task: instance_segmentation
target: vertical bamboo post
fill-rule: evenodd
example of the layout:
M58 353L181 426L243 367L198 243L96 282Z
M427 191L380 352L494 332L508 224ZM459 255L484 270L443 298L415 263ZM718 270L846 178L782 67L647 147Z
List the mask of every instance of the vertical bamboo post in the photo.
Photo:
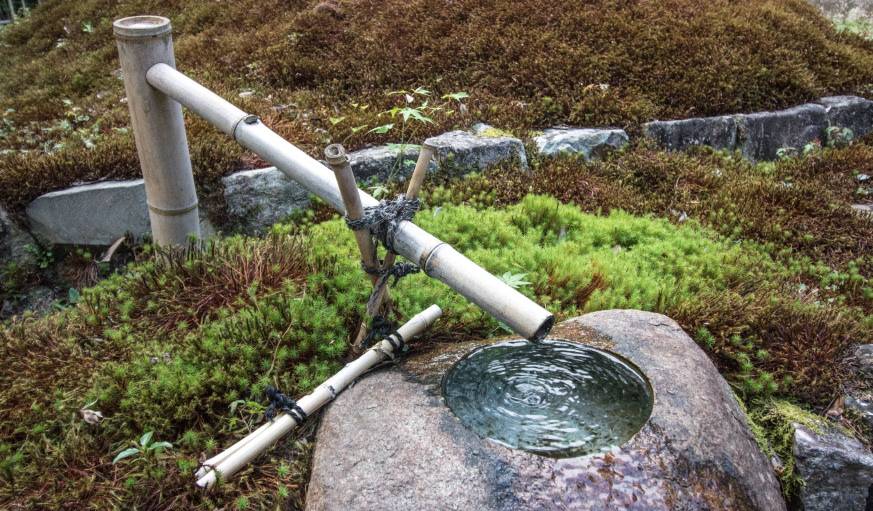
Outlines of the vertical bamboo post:
M158 246L186 245L190 236L200 237L198 202L194 182L181 105L148 84L146 80L146 73L154 64L163 63L175 68L170 19L156 16L136 16L117 20L113 23L124 80L133 131L143 175L153 237Z
M10 19L13 21L17 20L16 19L16 14L13 2L13 0L7 0L7 4L10 12Z

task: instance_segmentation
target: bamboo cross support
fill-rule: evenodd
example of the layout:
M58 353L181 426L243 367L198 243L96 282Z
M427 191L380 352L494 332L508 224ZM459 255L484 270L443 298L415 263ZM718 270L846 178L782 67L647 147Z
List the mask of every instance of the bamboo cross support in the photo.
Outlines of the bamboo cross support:
M301 398L297 404L306 416L310 416L332 400L353 381L370 369L389 358L395 357L395 346L400 346L428 329L442 315L442 311L436 304L431 306L414 316L394 333L375 345L364 354L348 364L340 371L320 385L310 394ZM202 488L211 488L221 479L227 479L272 445L283 436L301 423L290 414L282 413L272 421L265 424L224 451L203 463L195 474L198 479L196 484Z
M429 164L433 157L435 151L433 147L426 145L422 145L415 167L410 179L405 196L408 199L416 198L423 184ZM374 298L372 308L376 311L378 311L387 295L388 287L387 283ZM391 268L395 262L397 254L393 252L388 252L382 266L383 272Z

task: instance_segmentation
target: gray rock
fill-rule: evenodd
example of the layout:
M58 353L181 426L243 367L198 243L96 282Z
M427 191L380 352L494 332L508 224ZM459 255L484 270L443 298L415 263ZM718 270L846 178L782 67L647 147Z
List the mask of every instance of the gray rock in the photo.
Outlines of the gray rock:
M15 221L11 219L6 210L0 207L0 265L10 262L14 262L23 263L32 260L32 256L27 250L27 246L35 243L34 238L26 231L17 225Z
M864 344L856 347L853 352L849 360L857 373L862 377L873 380L873 344ZM873 211L873 206L871 206L871 211Z
M850 206L853 210L865 217L873 218L873 205L867 204L854 204Z
M784 110L772 112L761 112L736 116L738 124L738 145L746 158L756 161L778 159L780 149L791 149L800 150L807 144L814 141L824 142L827 125L827 110L823 105L806 104Z
M377 181L402 180L409 176L414 169L420 149L419 145L410 145L390 144L361 150L349 153L349 161L356 178L360 181L379 180ZM436 169L435 165L431 164L431 170Z
M869 427L873 427L873 398L867 393L858 393L855 395L851 395L845 396L843 401L845 408L854 412L863 420L866 422Z
M405 360L400 366L368 374L331 404L320 423L307 499L308 510L381 509L404 510L636 509L645 510L748 509L775 511L786 509L769 461L758 448L732 392L704 352L669 317L637 311L605 311L582 316L558 325L551 335L611 350L634 361L650 378L656 400L650 420L631 441L607 453L578 458L552 459L510 449L483 439L462 425L443 403L439 393L440 380L446 369L470 350L488 341L453 344Z
M436 157L439 162L439 171L455 175L484 170L505 163L515 162L525 171L528 167L526 153L523 143L517 138L504 136L494 137L477 135L464 131L452 131L426 140L425 144L432 146L436 149Z
M737 148L737 126L736 119L731 116L718 116L720 117L697 118L669 121L656 121L645 124L643 130L646 136L653 139L662 147L668 150L676 151L685 150L693 146L708 146L716 149L732 151Z
M545 130L543 134L534 138L540 155L547 156L553 156L563 153L580 155L587 160L603 157L608 153L622 148L628 144L629 138L625 131L620 129L555 128Z
M31 231L39 240L50 244L109 245L122 236L130 235L137 239L151 232L143 179L124 181L107 181L73 187L44 194L33 201L25 208ZM215 231L201 211L201 235L206 238Z
M237 172L222 179L227 210L231 223L247 234L262 234L274 224L284 219L296 211L309 205L309 194L305 189L274 167Z
M873 455L859 441L848 436L833 428L818 433L800 425L795 425L793 453L796 461L796 470L805 483L801 490L800 499L804 511L860 510L869 509L873 502L869 497L873 483Z
M855 96L836 96L822 98L818 101L826 110L828 127L850 128L855 138L859 138L873 132L873 101Z
M26 211L32 232L45 242L56 244L108 245L127 233L138 237L150 232L150 226L143 179L128 181L110 181L78 186L42 195L28 205Z

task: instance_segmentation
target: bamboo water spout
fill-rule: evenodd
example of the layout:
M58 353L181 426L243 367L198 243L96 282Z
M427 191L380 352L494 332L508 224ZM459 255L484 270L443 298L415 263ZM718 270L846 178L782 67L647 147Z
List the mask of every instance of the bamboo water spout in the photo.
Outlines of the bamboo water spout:
M156 64L147 71L146 78L150 85L188 108L282 171L290 178L324 200L339 212L345 214L345 207L333 172L265 126L256 116L247 114L167 64ZM444 283L480 307L524 338L540 339L548 333L554 321L552 314L522 294L471 261L452 247L433 236L411 222L403 221L394 229L393 244L395 251L421 267L426 274ZM378 201L365 192L358 190L363 207L378 205Z
M407 341L427 330L442 314L442 310L436 305L431 306L413 317L396 331L399 339L393 334L377 344L323 383L310 394L300 399L297 404L307 416L315 412L332 400L353 381L365 372L388 358L394 356L395 346L400 342ZM196 473L197 485L203 488L211 488L220 479L230 477L246 464L270 447L279 439L302 422L288 414L283 413L270 422L265 424L220 454L206 461Z

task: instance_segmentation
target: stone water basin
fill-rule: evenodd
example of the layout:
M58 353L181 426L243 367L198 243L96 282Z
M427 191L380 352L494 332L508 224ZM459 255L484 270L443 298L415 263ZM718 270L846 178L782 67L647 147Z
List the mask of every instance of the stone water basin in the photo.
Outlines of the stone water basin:
M396 366L369 374L341 395L325 412L319 427L307 499L307 509L478 510L574 509L585 510L785 510L785 504L769 461L759 449L733 393L706 355L674 321L660 314L617 309L588 314L561 323L553 329L550 338L603 350L643 374L651 386L653 405L643 425L626 440L608 441L595 448L565 442L523 450L524 444L479 433L459 419L443 398L442 385L457 363L504 341L480 341L450 344L408 358ZM531 407L544 395L528 388L515 394L517 399L532 398ZM550 394L548 401L561 406Z

